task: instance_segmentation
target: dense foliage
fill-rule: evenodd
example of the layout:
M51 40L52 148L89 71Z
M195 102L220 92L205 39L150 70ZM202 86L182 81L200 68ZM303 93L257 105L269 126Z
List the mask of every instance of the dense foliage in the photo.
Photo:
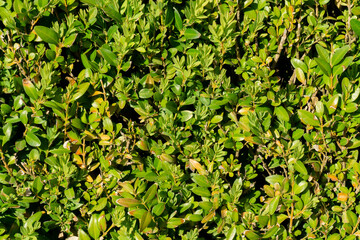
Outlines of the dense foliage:
M181 239L185 240L208 239L354 239L360 235L360 190L359 137L360 121L360 75L359 66L360 4L355 0L245 0L193 0L189 1L171 0L143 1L131 0L1 0L0 5L0 106L0 159L0 239Z

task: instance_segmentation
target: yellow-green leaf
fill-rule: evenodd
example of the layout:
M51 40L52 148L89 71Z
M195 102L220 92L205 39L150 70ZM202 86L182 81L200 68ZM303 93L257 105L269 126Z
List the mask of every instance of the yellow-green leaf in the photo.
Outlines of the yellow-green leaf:
M320 126L320 123L317 117L313 113L303 110L298 110L298 115L302 122L308 125L315 126Z
M201 34L196 30L192 28L188 28L185 30L185 34L184 34L186 39L189 40L196 39L200 38Z
M141 232L151 223L152 217L150 212L146 211L142 216L140 220L140 232Z
M121 199L117 199L116 202L118 204L125 207L134 207L139 205L140 204L141 204L139 200L135 199L127 198L119 198Z

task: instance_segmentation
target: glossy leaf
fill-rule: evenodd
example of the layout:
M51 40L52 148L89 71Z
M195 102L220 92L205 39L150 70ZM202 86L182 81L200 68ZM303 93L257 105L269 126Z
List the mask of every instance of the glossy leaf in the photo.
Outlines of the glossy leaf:
M117 67L119 65L118 62L117 57L112 51L107 48L103 47L101 47L100 50L100 52L104 59L111 65Z
M142 216L140 220L140 232L144 231L145 228L151 223L152 219L151 213L147 211L142 215Z
M295 69L298 68L300 68L305 74L308 70L308 68L306 64L302 61L296 58L292 58L294 59L291 59L291 63L292 65Z
M324 61L328 63L330 60L330 55L329 51L322 47L322 46L318 44L315 46L318 54L320 58Z
M34 147L39 147L41 144L41 142L39 138L33 133L29 131L29 133L28 131L25 137L26 142L31 146Z
M179 32L180 31L183 29L183 25L182 20L180 14L176 8L173 8L174 12L175 22L175 26Z
M356 19L351 19L350 24L351 28L359 38L360 35L360 21Z
M331 74L331 68L330 64L321 58L315 58L315 60L322 71L326 76L330 76Z
M209 197L211 194L209 190L207 188L203 187L196 187L192 189L192 192L202 197Z
M155 182L146 192L146 194L144 196L144 203L150 202L156 195L158 187L158 186Z
M136 199L126 198L119 198L121 199L117 199L116 202L118 204L125 207L134 207L140 204L140 201Z
M41 39L46 42L49 43L57 45L59 42L60 38L57 32L56 33L53 29L43 26L36 26L34 29L34 30L38 36L40 36Z
M184 35L187 40L197 39L200 38L201 34L196 30L192 28L187 28L185 31Z
M287 111L283 106L278 106L280 107L275 107L275 113L278 118L279 119L283 121L288 122L290 119L289 115Z
M175 228L184 223L185 221L185 219L181 218L172 218L168 220L167 224L167 228L171 228L169 229Z
M91 239L88 235L83 229L79 229L78 232L78 239L81 240L91 240Z
M97 220L98 218L98 214L93 214L90 218L89 224L88 227L88 231L91 237L95 239L98 239L100 235L100 229L99 224Z
M317 117L313 113L303 110L298 110L298 115L302 122L308 125L315 126L320 126L320 123Z
M269 205L269 214L272 215L274 214L277 209L278 205L279 205L280 197L281 196L275 196L271 201Z
M25 92L31 99L36 100L39 98L38 90L37 90L35 86L31 81L24 79L22 80L24 81L22 81Z
M350 49L349 45L346 45L342 47L335 50L335 51L331 58L331 65L334 66L341 62L344 58L347 53Z

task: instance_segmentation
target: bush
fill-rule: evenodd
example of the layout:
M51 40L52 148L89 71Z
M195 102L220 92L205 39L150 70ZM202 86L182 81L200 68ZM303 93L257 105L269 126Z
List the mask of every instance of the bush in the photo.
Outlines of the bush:
M360 235L359 222L360 165L358 160L360 141L359 79L358 36L360 32L360 7L357 1L311 0L268 1L264 0L224 1L194 0L190 1L86 0L9 0L0 2L1 29L0 34L1 95L0 168L0 239L47 239L51 238L84 239L296 239L354 239Z

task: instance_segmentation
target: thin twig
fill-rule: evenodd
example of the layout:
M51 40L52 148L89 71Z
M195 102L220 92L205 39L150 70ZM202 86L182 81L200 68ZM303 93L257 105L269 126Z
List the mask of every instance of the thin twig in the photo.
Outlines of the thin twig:
M285 41L287 37L288 30L285 27L285 29L282 36L278 47L277 52L274 58L274 60L272 64L272 68L275 68L277 64L277 62L278 62L283 48L285 43Z

